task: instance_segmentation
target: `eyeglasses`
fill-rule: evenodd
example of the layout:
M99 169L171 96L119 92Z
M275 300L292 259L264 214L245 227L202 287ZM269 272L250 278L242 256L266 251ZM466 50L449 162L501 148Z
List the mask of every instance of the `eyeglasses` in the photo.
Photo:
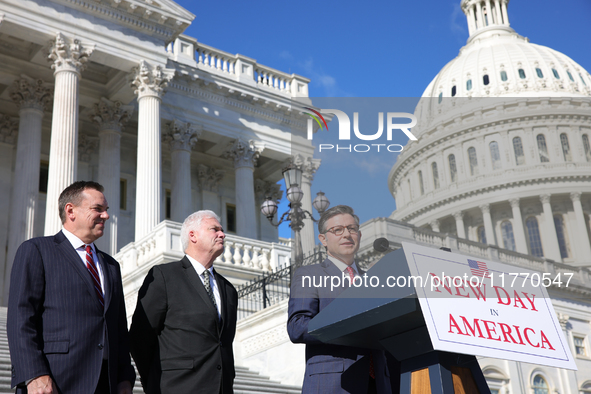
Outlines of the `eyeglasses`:
M344 230L347 229L350 235L351 234L357 234L359 231L359 225L350 225L348 226L335 226L327 230L326 231L326 232L330 232L334 234L336 236L340 236L344 234Z

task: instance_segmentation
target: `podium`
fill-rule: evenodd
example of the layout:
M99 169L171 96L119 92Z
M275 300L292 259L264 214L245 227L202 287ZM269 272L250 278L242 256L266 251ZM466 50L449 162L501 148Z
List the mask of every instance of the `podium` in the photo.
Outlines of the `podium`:
M442 394L491 393L489 389L475 356L439 351L433 348L418 297L414 286L392 287L385 285L387 278L405 277L410 278L411 274L404 251L400 249L386 255L367 272L368 276L379 278L381 283L374 287L370 282L358 287L352 286L344 291L310 321L308 328L310 334L325 343L382 350L387 351L401 363L400 394L409 394L438 393Z

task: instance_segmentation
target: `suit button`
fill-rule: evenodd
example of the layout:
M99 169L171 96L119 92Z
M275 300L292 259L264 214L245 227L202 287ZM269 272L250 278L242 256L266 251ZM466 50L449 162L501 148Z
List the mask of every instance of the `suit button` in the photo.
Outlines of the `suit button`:
M221 365L217 365L217 369L220 370L221 370Z
M98 343L98 347L101 351L104 347L104 345L100 343L99 345Z

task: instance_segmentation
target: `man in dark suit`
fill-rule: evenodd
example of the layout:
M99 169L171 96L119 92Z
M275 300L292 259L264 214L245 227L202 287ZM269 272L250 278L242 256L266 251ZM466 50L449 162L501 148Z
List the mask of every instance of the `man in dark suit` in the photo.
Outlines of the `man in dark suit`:
M319 238L327 250L328 258L320 264L300 267L296 272L292 281L288 312L287 330L292 343L306 343L306 366L302 394L323 393L342 393L361 394L371 393L390 394L391 390L384 352L346 346L325 344L308 333L308 323L347 287L343 286L331 289L331 280L327 281L327 286L315 287L308 283L320 283L324 277L336 277L347 285L348 281L342 277L352 280L357 276L361 276L365 273L355 264L354 257L358 249L361 236L358 218L349 206L340 205L327 210L318 222ZM304 277L310 277L314 282L303 282Z
M213 269L213 262L223 252L225 235L219 221L219 217L212 211L198 211L189 216L184 222L181 229L181 242L186 255L181 261L155 266L150 270L138 294L138 301L130 330L132 353L146 394L187 393L228 394L233 392L233 383L235 375L233 352L233 342L236 330L238 297L233 285Z
M59 213L64 229L54 236L34 238L23 243L17 251L12 271L9 298L7 331L12 365L12 385L17 387L17 392L40 393L104 393L131 394L135 375L130 359L125 305L119 264L110 256L96 248L93 242L103 235L108 207L101 184L93 182L78 181L66 188L59 197Z

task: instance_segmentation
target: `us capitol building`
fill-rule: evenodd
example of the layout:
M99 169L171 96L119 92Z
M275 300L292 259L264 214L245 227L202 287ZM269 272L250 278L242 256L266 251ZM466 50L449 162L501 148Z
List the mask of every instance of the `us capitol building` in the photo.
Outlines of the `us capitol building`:
M104 185L111 217L106 233L96 244L121 262L128 316L134 312L137 291L150 267L180 259L180 222L195 209L211 209L219 214L228 233L225 252L214 264L236 287L276 271L290 262L291 240L282 239L258 209L267 196L279 201L281 170L290 162L302 168L303 208L312 212L310 186L321 161L313 157L314 148L304 136L307 118L296 102L310 105L307 78L268 67L247 56L225 52L182 34L196 16L169 0L0 0L0 209L8 214L0 216L0 297L6 306L12 261L19 244L30 237L53 234L60 230L57 208L58 193L75 180L95 180ZM361 225L364 236L359 258L372 262L381 256L371 248L371 241L379 237L437 247L448 247L457 252L543 272L574 274L570 288L548 288L579 370L575 372L485 357L479 361L493 393L591 393L591 271L590 215L591 211L591 76L567 56L529 41L510 28L507 0L463 0L461 5L467 17L470 37L458 56L445 66L427 87L417 107L418 126L412 130L419 139L406 147L386 180L398 208L388 218L375 218ZM275 303L239 320L235 348L240 390L255 392L244 369L249 368L285 385L283 389L266 385L265 392L298 392L304 369L304 346L290 344L286 331L287 299L278 297ZM308 220L301 234L304 254L314 250L313 223Z

